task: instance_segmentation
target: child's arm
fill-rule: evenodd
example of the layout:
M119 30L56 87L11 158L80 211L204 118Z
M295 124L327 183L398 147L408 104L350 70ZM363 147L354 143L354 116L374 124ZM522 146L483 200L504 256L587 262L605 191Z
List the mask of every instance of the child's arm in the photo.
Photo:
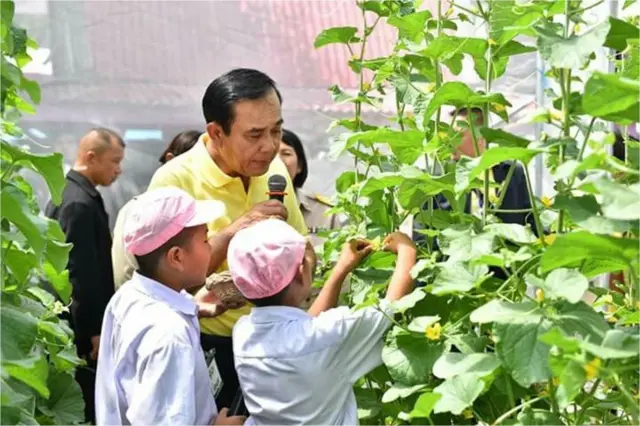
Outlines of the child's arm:
M316 316L325 311L334 308L337 304L343 283L348 274L372 251L372 247L369 242L358 240L353 240L346 243L343 249L340 258L318 296L307 312L312 316Z
M399 232L388 235L383 244L385 250L393 252L398 255L395 269L386 293L386 300L392 301L400 299L411 291L414 285L414 281L411 277L410 272L416 261L416 247L408 236Z

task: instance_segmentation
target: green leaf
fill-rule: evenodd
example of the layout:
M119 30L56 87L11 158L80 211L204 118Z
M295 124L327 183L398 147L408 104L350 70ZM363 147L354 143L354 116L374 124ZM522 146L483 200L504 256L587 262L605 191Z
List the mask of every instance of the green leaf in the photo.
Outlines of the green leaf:
M464 226L453 226L442 231L439 238L440 248L443 254L449 256L448 262L465 262L493 253L494 241L494 235L484 233L477 236L471 228Z
M382 17L386 17L390 15L391 11L388 5L384 2L380 0L369 0L365 1L359 2L356 4L363 10L372 12Z
M55 354L51 354L51 359L57 370L61 372L67 372L72 373L77 366L85 365L87 363L78 357L74 346L70 347L72 348L67 348Z
M392 16L387 19L387 23L392 26L398 28L400 37L408 39L412 41L418 41L424 38L424 29L427 21L431 16L431 12L425 10L423 11L416 12L403 16Z
M611 16L609 19L610 28L603 46L619 51L623 51L627 46L628 40L633 39L637 39L640 32L640 28L628 22Z
M420 336L414 335L396 335L385 345L382 351L382 359L394 381L398 383L410 386L427 383L430 379L432 366L444 351L444 344L441 342L430 342L424 335Z
M539 337L540 341L541 341L551 346L556 346L566 352L571 353L577 352L580 348L580 342L576 338L568 337L558 328L554 327Z
M562 425L564 424L557 414L551 412L546 410L538 409L532 409L523 411L519 414L517 418L520 424L524 425L533 426L539 426Z
M415 288L412 292L398 300L391 302L390 306L394 313L403 313L407 310L414 307L416 303L425 298L424 290L420 288Z
M474 374L462 374L449 379L444 382L434 389L434 393L442 395L441 399L437 401L433 412L440 413L450 412L456 415L460 415L467 407L471 406L476 399L482 392L484 388L484 384L479 376Z
M601 203L604 216L612 219L623 220L636 220L640 219L640 183L629 185L625 185L619 184L607 179L602 178L594 183L596 187L600 192L602 199Z
M14 186L9 184L5 184L2 189L0 196L3 218L13 223L24 235L37 257L41 254L45 246L46 222L42 218L35 215L31 212L28 202L23 192L22 192Z
M2 338L1 345L2 362L9 361L18 361L27 357L31 352L35 342L37 331L37 321L31 314L27 313L3 300L2 307L0 311L0 326Z
M448 294L465 293L478 286L488 278L489 268L485 265L468 265L458 262L448 262L441 265L441 269L434 281L429 287L431 293L440 296Z
M573 35L568 38L558 35L552 28L540 26L536 28L539 36L537 44L541 55L551 66L556 68L577 69L581 68L589 58L590 55L598 49L604 43L610 28L609 22L603 22L581 35Z
M410 418L429 418L435 406L442 396L437 393L433 393L429 392L421 395L417 400L412 411L410 413Z
M14 1L4 1L0 2L1 6L0 13L0 17L2 24L2 26L6 28L10 28L12 24L14 16L15 10L15 6Z
M1 143L1 150L10 155L13 161L25 166L40 174L46 182L50 192L52 202L57 205L61 203L62 194L65 184L65 177L63 171L63 157L61 153L45 154L34 154L13 146L7 143L3 140Z
M45 255L45 259L53 266L58 273L62 273L67 267L69 253L72 247L72 243L66 243L66 237L60 226L59 222L51 219L46 219L47 227Z
M598 72L594 72L585 85L582 101L582 107L585 112L596 117L600 117L612 121L619 121L630 120L630 122L637 120L637 109L640 102L640 83L636 80L625 78L615 74L606 74Z
M535 7L522 8L517 5L516 1L512 0L501 0L493 4L490 16L490 38L496 41L499 45L503 45L517 35L533 35L532 27L543 17L541 8Z
M636 39L634 40L628 40L629 48L628 52L624 56L622 64L622 71L620 75L624 77L632 80L636 78L640 75L640 40Z
M41 93L40 86L36 80L30 80L23 76L21 86L23 90L27 92L27 93L31 99L35 104L39 104L41 101Z
M617 329L607 331L601 345L597 345L590 342L583 342L582 347L588 352L602 359L621 359L633 357L638 357L640 354L640 339L637 335Z
M610 329L610 325L605 321L601 313L595 311L592 307L581 301L577 303L573 304L565 302L559 307L556 314L550 316L554 323L567 335L573 337L578 337L582 339L588 339L590 342L599 344Z
M41 320L38 324L38 329L40 334L44 336L51 342L58 344L67 344L73 336L73 333L69 333L70 330L66 330L64 327L57 323L51 321Z
M518 318L517 322L495 323L493 329L496 340L496 351L503 365L517 383L524 387L528 387L532 384L547 380L550 374L547 361L550 347L538 338L549 330L551 324L540 316L530 314Z
M357 32L357 27L335 27L333 28L325 29L317 36L314 42L314 47L319 48L331 44L337 43L346 44L357 41L357 38L354 37Z
M480 128L480 132L487 143L494 143L501 147L508 147L525 148L532 142L529 140L521 137L511 133L505 131L500 129L495 129L487 127Z
M414 318L408 326L409 330L419 333L424 334L427 328L428 327L438 322L441 318L437 316L422 316Z
M51 395L44 403L52 413L55 424L76 424L84 421L84 410L85 406L80 387L72 375L65 373L55 373L49 376L47 382Z
M360 143L368 147L372 146L376 143L383 143L388 145L400 162L411 165L416 161L418 157L424 153L424 133L416 130L408 130L401 132L386 128L380 128L375 130L353 134L347 141L346 148L350 148Z
M587 290L589 285L587 278L578 271L574 269L559 268L552 271L543 282L540 282L536 285L544 291L544 296L553 299L563 299L575 304L580 301Z
M630 229L630 224L627 222L609 219L602 216L600 210L600 206L593 195L587 195L576 197L572 196L558 195L554 200L554 208L565 210L573 222L582 228L590 231L595 234L610 234L626 232Z
M567 364L559 378L560 382L555 395L558 405L561 410L565 409L578 395L582 389L586 380L586 376L585 371L582 365L574 360L570 360Z
M356 398L358 410L357 411L359 419L366 419L374 417L380 413L381 407L379 402L379 398L375 390L371 389L357 388L357 386L354 391Z
M433 373L437 378L446 379L463 374L472 373L476 374L480 377L484 377L489 375L500 366L500 362L495 354L485 353L475 353L471 354L455 353L447 353L440 357L433 366Z
M0 424L7 425L40 425L37 420L33 417L32 413L20 408L12 406L3 406L0 412ZM9 1L2 1L1 4L10 3L14 3ZM3 390L4 392L4 385Z
M7 360L3 359L2 364L3 371L7 373L12 377L30 386L45 398L49 397L50 393L47 387L48 365L46 358L41 352L35 352L29 357L18 360Z
M498 223L485 226L485 231L510 241L521 244L530 244L536 242L537 239L529 227L527 227L517 224Z
M542 312L536 303L529 301L516 303L495 299L478 308L471 313L470 320L475 323L509 323L531 317L540 318Z
M479 352L483 352L486 345L490 343L489 339L485 336L478 336L472 333L469 334L449 335L447 343L452 345L456 347L461 353L465 354L469 354Z
M469 107L477 106L480 107L488 103L503 106L512 106L501 93L482 94L478 94L465 84L460 82L446 82L436 92L429 103L425 111L424 116L425 120L430 120L432 116L438 108L444 105L451 105L459 108L464 106Z
M469 175L469 181L481 175L484 171L489 169L496 165L506 161L519 161L526 166L533 158L544 151L539 149L516 148L504 147L500 147L496 148L492 148L484 152L480 158L480 160L476 167L472 169Z
M46 278L55 290L60 297L64 304L68 304L71 296L72 291L72 287L69 280L69 271L65 269L62 273L57 272L56 268L48 262L44 262L42 266L43 271Z
M407 386L400 384L395 384L387 390L383 395L381 401L383 403L389 403L402 398L406 398L425 388L426 386L425 384L421 384L413 386Z
M20 284L25 283L30 274L32 269L38 266L38 261L36 257L33 253L15 248L9 250L4 252L4 257L3 261L9 269L14 275L16 279Z
M630 262L636 261L638 257L638 240L600 235L594 235L586 231L580 231L559 236L545 251L541 259L541 272L545 273L560 267L578 267L584 261L598 260L607 262L604 268L596 269L591 271L581 268L581 272L589 278L593 277L594 273L613 272L626 269Z

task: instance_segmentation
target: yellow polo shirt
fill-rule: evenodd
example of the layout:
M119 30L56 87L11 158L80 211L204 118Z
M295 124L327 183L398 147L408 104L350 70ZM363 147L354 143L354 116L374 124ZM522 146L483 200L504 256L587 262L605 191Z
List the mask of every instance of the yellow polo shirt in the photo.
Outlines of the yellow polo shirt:
M258 177L251 178L247 193L240 178L233 178L224 173L212 159L205 145L205 133L192 149L168 162L156 171L149 185L149 190L161 187L172 186L181 188L198 200L218 200L226 204L226 215L208 225L210 234L214 234L245 214L256 204L268 200L268 179L271 175L280 174L287 179L287 187L284 203L288 211L288 223L302 234L307 236L307 230L294 190L284 163L276 156L267 173ZM230 336L234 324L242 316L249 313L252 306L248 305L236 310L230 310L215 318L202 319L200 322L202 331L209 334L224 336ZM229 269L225 260L219 271Z

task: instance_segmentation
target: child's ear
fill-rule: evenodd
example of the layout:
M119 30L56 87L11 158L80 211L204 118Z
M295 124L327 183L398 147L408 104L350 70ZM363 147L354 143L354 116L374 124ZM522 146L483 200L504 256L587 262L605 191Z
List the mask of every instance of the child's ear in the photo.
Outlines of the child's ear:
M179 246L174 246L169 249L166 254L165 257L169 265L173 268L182 271L183 267L182 263L183 261L183 255L182 251Z

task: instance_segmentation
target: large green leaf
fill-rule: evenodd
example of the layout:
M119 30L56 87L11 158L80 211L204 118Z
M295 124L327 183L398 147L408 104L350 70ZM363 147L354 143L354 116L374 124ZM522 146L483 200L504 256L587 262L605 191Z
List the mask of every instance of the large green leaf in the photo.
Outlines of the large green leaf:
M47 225L46 244L44 255L46 260L53 266L58 273L62 273L67 268L68 262L68 257L73 244L69 243L66 243L66 237L60 226L58 221L46 218L45 221Z
M582 343L582 347L587 351L598 357L605 359L621 359L633 357L638 357L640 354L640 339L637 335L627 331L616 329L607 331L607 332L601 344L599 345L588 342Z
M349 137L346 144L346 148L350 148L358 143L369 147L377 143L383 143L389 146L400 162L411 165L416 161L419 156L423 154L425 149L424 142L425 137L423 132L415 130L408 130L401 132L386 128L380 128L373 130L364 132L356 133Z
M464 226L453 226L441 232L439 242L442 253L449 257L448 262L465 262L492 253L494 245L494 237L492 234L484 233L476 235L472 228Z
M504 44L519 34L533 35L533 26L543 17L541 8L531 2L524 8L514 0L502 0L493 3L492 5L489 23L490 31L490 37L500 45Z
M590 231L595 234L610 234L626 232L630 229L630 224L627 222L610 219L601 215L600 206L594 195L587 195L576 197L572 197L564 195L557 195L554 200L554 208L565 210L568 214L574 223L582 228Z
M53 415L54 424L76 424L84 421L84 410L85 406L80 387L72 375L65 373L55 373L49 376L47 382L51 395L44 403Z
M43 262L42 268L44 275L48 281L55 290L65 304L69 303L72 291L72 287L69 280L69 271L65 270L61 272L58 272L55 267L48 262Z
M612 272L626 269L630 263L638 260L638 240L599 235L594 235L586 231L580 231L559 236L546 250L541 259L541 269L543 273L562 267L579 267L583 261L599 260L607 262L604 268L595 269L597 273ZM591 279L593 271L588 271L583 267L580 271Z
M487 103L492 104L496 104L504 107L512 105L499 93L482 94L474 92L468 85L460 82L447 82L440 87L433 96L426 109L424 115L425 120L429 120L438 108L444 105L451 105L457 107L465 107L482 106Z
M47 380L49 368L47 360L42 352L37 351L28 357L18 360L9 361L3 359L2 364L3 373L6 373L13 378L22 382L30 386L45 398L49 397L50 393L47 387Z
M410 418L429 418L436 404L442 397L440 394L428 392L423 394L417 399L413 409L410 413Z
M400 37L406 38L413 41L418 41L423 39L425 26L427 21L431 16L431 12L426 10L412 13L402 16L395 15L388 18L387 23L397 28L399 32Z
M582 389L586 380L586 376L584 368L581 364L573 360L570 360L565 367L559 377L560 382L555 395L557 401L560 409L566 408L576 397Z
M495 129L487 127L483 127L479 130L486 142L494 143L501 147L510 147L525 148L532 142L529 140L521 137L511 133L505 131L500 129Z
M521 244L530 244L536 242L537 239L529 227L527 227L517 224L498 223L494 224L490 224L485 227L485 231L510 241Z
M382 359L394 381L409 386L426 383L430 380L432 367L436 361L444 351L444 344L441 342L431 342L423 335L396 335L390 339L387 345L383 348L382 355Z
M17 307L13 306L6 301L3 301L0 316L1 319L0 326L2 338L1 345L2 362L12 360L18 361L25 358L30 354L35 342L37 331L37 321L31 314L24 312Z
M532 276L527 276L527 283L532 284L544 291L544 296L553 299L563 299L573 303L579 302L588 288L589 284L587 278L578 271L574 269L559 268L552 271L543 281Z
M581 35L573 35L567 38L557 34L550 26L540 26L536 28L538 35L538 48L541 56L548 62L550 66L557 68L578 69L582 67L588 59L590 55L603 45L610 28L609 22L603 22Z
M357 32L357 27L335 27L333 28L325 29L317 36L314 42L314 47L319 48L331 44L338 43L343 44L347 44L356 41L355 35Z
M558 415L549 411L540 409L529 409L521 412L517 417L519 424L530 426L543 426L560 425L564 425L564 423L558 416Z
M33 417L33 413L28 412L25 410L18 407L12 406L3 406L0 412L0 424L7 425L40 425L40 423ZM9 3L13 3L8 1L2 1L1 4ZM3 389L4 392L4 386Z
M418 392L426 387L425 383L413 386L407 386L399 384L395 384L387 390L383 395L381 401L383 403L389 403L401 398L406 398Z
M637 120L637 111L640 100L640 82L636 79L630 79L614 74L606 74L598 72L594 72L585 85L584 92L582 99L582 107L585 112L591 115L614 121L626 121L633 122Z
M496 340L496 351L505 369L509 371L514 380L523 387L528 387L534 383L544 381L549 378L548 357L550 347L538 339L550 328L551 323L540 316L528 314L519 318L517 322L495 323L493 329Z
M508 324L522 319L526 321L526 318L533 317L540 319L542 312L536 303L528 301L516 303L495 299L478 308L471 313L470 320L476 323L501 323Z
M450 378L435 388L433 392L443 396L436 402L433 412L438 413L452 412L452 414L459 415L468 407L472 405L475 400L482 392L484 388L484 384L479 375L466 373Z
M500 362L498 358L495 354L487 353L474 353L470 354L456 353L446 353L439 358L434 365L433 370L433 374L437 377L443 379L448 379L455 376L468 373L474 373L481 377L484 377L490 374L500 366Z
M628 40L633 39L637 39L640 33L640 28L628 22L611 16L609 19L610 28L603 46L622 52L627 46Z
M51 195L51 199L54 204L60 204L65 183L65 179L63 171L63 157L61 153L45 154L34 154L8 144L2 140L1 145L1 149L12 157L13 161L25 166L40 174L44 179L48 186Z
M442 318L436 315L434 316L421 316L414 318L408 326L409 330L419 333L424 334L427 328L437 322Z
M600 192L602 196L602 211L605 216L612 219L623 220L636 220L640 219L640 183L629 185L625 185L619 184L607 179L603 178L594 183L596 187Z
M479 285L488 278L489 268L485 265L471 265L458 262L449 262L441 265L441 268L432 285L427 286L431 293L440 296L447 294L465 293Z
M591 342L599 344L610 329L610 325L606 322L601 313L595 311L592 307L581 301L574 304L564 302L559 308L556 314L550 315L550 317L554 323L558 327L567 335L571 337L578 337L582 339L587 339Z
M3 261L13 274L19 283L24 283L29 276L33 268L37 267L38 263L36 256L31 252L22 250L15 248L13 248L4 252L4 257Z
M404 296L400 299L392 302L390 306L394 313L403 313L409 309L413 308L419 301L425 298L426 294L422 288L416 288L410 293Z
M629 46L629 51L625 54L624 59L622 65L622 70L621 75L632 80L636 78L640 75L640 40L636 39L634 40L628 40Z
M46 221L42 218L35 215L31 212L28 202L23 192L18 189L13 185L5 184L2 189L0 196L3 217L14 224L24 235L37 257L41 254L45 247L45 241L44 236L46 235L47 225Z

